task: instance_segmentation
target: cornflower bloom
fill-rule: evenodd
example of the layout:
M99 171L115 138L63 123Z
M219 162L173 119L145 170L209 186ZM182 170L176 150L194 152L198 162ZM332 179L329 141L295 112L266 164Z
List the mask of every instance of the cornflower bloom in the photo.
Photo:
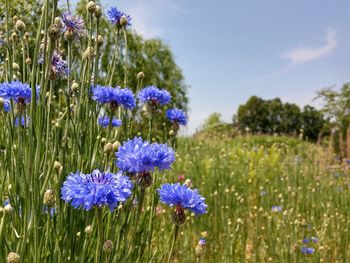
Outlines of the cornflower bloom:
M119 10L115 7L111 7L107 12L108 18L111 24L115 25L118 27L124 26L131 25L130 20L131 22L131 17L123 12Z
M98 118L98 124L104 128L109 127L110 123L112 127L118 127L122 125L122 121L118 119L115 117L112 118L112 121L109 116L105 116Z
M169 103L171 99L171 97L170 93L166 90L161 90L154 86L148 86L140 91L138 95L139 100L144 104L148 103L151 107L152 112L153 111L157 110L158 106L161 105L165 105Z
M136 104L133 92L130 89L126 88L122 89L119 87L114 88L97 85L97 86L92 89L93 97L92 95L93 100L103 104L109 104L111 109L112 110L113 110L117 109L119 105L120 105L127 109L133 109L136 105Z
M68 12L62 14L63 29L64 35L67 40L77 40L85 35L85 25L83 20L81 17L75 16Z

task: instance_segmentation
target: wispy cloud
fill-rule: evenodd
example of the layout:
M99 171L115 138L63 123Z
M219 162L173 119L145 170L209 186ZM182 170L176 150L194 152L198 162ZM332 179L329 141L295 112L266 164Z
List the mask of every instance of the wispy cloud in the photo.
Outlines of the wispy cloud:
M337 47L338 40L337 39L336 31L330 28L328 28L326 36L325 43L323 46L319 47L300 47L292 49L289 51L285 52L282 56L284 58L289 59L292 64L302 64L318 59L327 55L333 50Z
M174 18L178 17L178 19L186 12L185 8L182 6L183 2L178 0L137 0L130 4L130 8L128 11L133 18L132 23L135 30L142 35L147 38L158 37L163 35L166 30L165 26L167 22Z
M294 48L282 54L281 58L288 59L289 63L281 68L275 71L268 74L247 80L236 83L239 84L259 81L271 79L285 74L292 70L297 66L303 64L319 59L329 54L336 48L338 43L337 34L335 30L328 28L326 32L325 43L322 47L302 47Z

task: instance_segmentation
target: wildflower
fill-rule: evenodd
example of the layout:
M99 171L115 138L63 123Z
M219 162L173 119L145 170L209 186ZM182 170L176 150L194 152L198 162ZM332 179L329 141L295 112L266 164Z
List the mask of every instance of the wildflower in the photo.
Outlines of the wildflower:
M6 100L0 97L0 112L2 108L5 112L10 112L11 110L11 105L9 101L10 100Z
M315 250L314 248L308 247L303 246L301 249L301 253L304 254L309 254L307 255L311 254L314 254Z
M179 175L178 177L178 181L181 182L185 180L185 176L183 175Z
M159 104L160 105L164 105L169 103L171 99L171 97L170 93L166 90L161 90L154 86L148 86L140 91L138 95L139 100L143 103L150 103L152 110L156 110Z
M205 252L206 240L203 236L202 239L201 237L195 249L195 252L197 257L201 257L204 253Z
M103 127L105 127L103 128L109 127L110 123L112 127L118 127L122 125L122 121L118 119L115 117L112 118L112 121L109 116L105 116L98 118L98 124Z
M19 107L19 108L23 108L26 104L30 103L31 99L31 95L32 91L29 85L30 84L19 82L21 81L13 81L9 83L5 82L0 84L0 97L4 98L6 100L13 99L15 103L17 103ZM38 94L39 88L38 86L36 89L37 96L36 96L38 99Z
M157 167L160 171L170 169L170 165L174 162L175 158L175 153L173 149L165 144L161 144L155 143L151 144L139 137L135 137L134 139L124 142L122 146L120 146L116 154L117 160L117 167L125 172L134 173L140 173L153 171Z
M186 186L179 183L171 184L166 183L162 185L158 192L160 196L160 201L172 207L176 206L175 207L175 211L172 217L173 222L178 225L185 223L185 209L189 210L195 214L203 214L207 212L206 210L207 206L204 201L206 200L199 194L197 189L192 189Z
M21 116L21 121L20 126L23 127L28 128L29 126L30 121L30 117L28 115L27 117ZM15 120L15 126L18 127L19 125L19 118L18 116Z
M131 22L131 17L128 15L120 11L115 7L112 7L107 11L108 19L110 22L110 23L115 25L118 27L129 25L131 25L130 20Z
M66 203L70 203L74 208L78 208L82 207L86 210L90 210L93 206L97 207L101 207L107 204L112 212L118 206L118 202L125 202L131 194L131 190L133 186L129 178L125 176L120 172L117 174L110 173L109 171L101 172L97 169L90 174L85 174L78 172L70 174L66 179L61 190L61 197Z
M150 172L155 170L156 167L159 171L170 169L171 164L175 161L175 153L173 149L165 144L151 143L144 141L140 137L136 137L132 140L129 140L119 147L116 154L117 160L117 165L119 169L125 172L132 174L137 174L136 178L136 182L140 188L144 188L149 187L152 183L152 177Z
M66 78L68 75L69 70L67 61L63 59L61 54L55 51L52 56L51 61L51 68L49 78L52 80L54 80L58 78Z
M85 25L83 19L77 16L73 16L71 13L67 12L62 14L62 20L64 25L63 29L64 35L67 40L77 40L85 35Z
M180 124L181 125L186 125L187 121L186 115L185 114L183 110L174 108L172 109L168 109L166 112L166 117L177 126Z
M133 92L130 89L126 88L122 89L119 87L114 88L97 85L96 87L92 89L93 95L93 99L98 102L103 103L109 103L112 110L113 109L117 109L119 105L122 105L124 108L129 109L133 109L136 105L136 104Z
M282 211L282 207L280 206L272 206L271 211L275 213L280 212Z

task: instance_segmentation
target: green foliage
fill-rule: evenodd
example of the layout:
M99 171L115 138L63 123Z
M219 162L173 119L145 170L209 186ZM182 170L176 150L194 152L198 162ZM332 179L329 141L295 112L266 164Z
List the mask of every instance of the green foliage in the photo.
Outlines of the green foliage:
M298 134L302 128L304 137L315 141L318 135L323 128L326 122L323 117L322 113L318 111L314 108L308 105L304 107L303 112L296 104L284 103L278 98L270 100L264 100L253 95L245 104L239 106L237 115L235 118L235 124L242 130L249 128L250 131L254 133L266 133L270 134L275 133L280 133L292 135Z
M212 127L217 126L221 124L223 124L222 117L222 115L220 113L214 112L205 120L201 127L201 130L205 130Z

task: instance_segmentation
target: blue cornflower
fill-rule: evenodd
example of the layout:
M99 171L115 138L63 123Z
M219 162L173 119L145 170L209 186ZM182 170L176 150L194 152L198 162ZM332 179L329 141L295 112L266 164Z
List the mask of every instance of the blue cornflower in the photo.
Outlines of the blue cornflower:
M200 238L199 242L197 243L201 246L205 246L206 244L206 239L204 238Z
M301 249L301 252L304 254L314 254L315 250L314 248L308 247L303 246Z
M110 173L109 171L101 172L97 169L90 174L85 174L78 172L70 174L66 179L61 190L61 197L66 203L70 203L74 208L78 208L82 207L86 210L90 210L93 206L97 207L101 207L105 205L109 206L109 207L112 212L119 202L125 202L132 192L133 185L129 178L125 176L120 172L117 174Z
M175 206L177 210L182 210L187 209L196 214L202 214L206 213L207 206L204 201L206 200L199 194L197 189L192 189L185 185L181 185L180 183L171 184L167 183L162 185L158 192L160 196L160 201L170 206L171 208Z
M11 110L11 105L9 100L7 100L3 99L3 103L2 108L5 112L10 112ZM0 112L1 110L1 103L0 105Z
M170 94L167 90L161 90L154 86L148 86L140 91L138 95L139 100L143 103L151 103L152 106L156 108L158 104L159 105L164 105L169 103L171 99L171 95Z
M175 124L177 124L186 125L187 121L187 118L183 110L174 108L172 109L168 109L166 112L166 116L169 120Z
M72 39L76 40L85 35L85 26L84 22L82 18L77 16L73 16L71 13L67 12L62 14L62 20L64 25L63 30L63 32L67 35L69 35L69 38Z
M165 144L152 143L152 144L146 141L139 137L135 137L134 139L124 142L122 146L119 147L116 154L117 160L117 167L122 171L135 174L136 173L148 173L153 170L157 167L160 171L170 169L171 164L175 161L175 153L173 149Z
M3 206L5 206L9 204L10 204L10 199L8 198L3 202Z
M32 92L30 87L28 83L23 83L20 81L13 81L9 83L5 82L0 84L0 97L1 97L7 100L12 99L21 106L25 106L25 104L30 103L31 99L31 92ZM39 87L37 87L36 90L37 95L36 97L38 98Z
M99 125L100 125L105 128L108 127L109 127L110 121L111 121L111 126L114 127L118 127L122 125L122 121L118 119L115 117L112 118L112 121L109 119L111 118L107 116L103 116L103 117L98 118L98 121Z
M124 107L128 109L133 109L136 105L136 104L133 92L130 89L126 88L122 89L119 87L114 88L97 85L96 87L92 89L93 95L93 99L98 102L103 103L110 103L111 107L114 109L118 107L118 105L122 105Z
M30 121L30 117L29 116L23 117L25 116L21 116L21 126L24 127L28 128L29 126ZM15 120L15 126L18 127L19 125L19 118L18 116Z
M131 22L131 18L130 16L126 14L121 11L119 11L116 7L112 7L107 11L108 19L111 24L117 25L119 27L123 25L123 23L126 25L131 25L130 20ZM123 16L125 20L126 18L125 22L122 22L121 20Z
M51 66L49 78L52 80L54 80L58 78L61 78L62 79L67 77L69 72L68 65L67 61L63 59L62 55L59 53L55 51L54 51L52 55L51 62ZM43 63L43 59L42 56L39 60L39 63Z
M272 206L271 211L274 212L281 212L282 211L282 207L280 206Z

